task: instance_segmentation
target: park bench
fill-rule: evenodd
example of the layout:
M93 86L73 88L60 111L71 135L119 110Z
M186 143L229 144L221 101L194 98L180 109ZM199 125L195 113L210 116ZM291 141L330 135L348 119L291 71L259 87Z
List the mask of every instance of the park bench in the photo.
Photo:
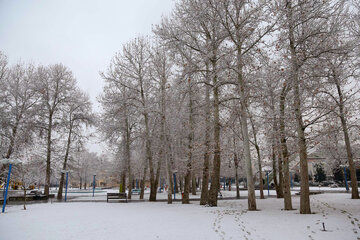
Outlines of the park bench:
M107 193L107 201L108 203L109 199L125 199L127 203L127 194L125 193Z

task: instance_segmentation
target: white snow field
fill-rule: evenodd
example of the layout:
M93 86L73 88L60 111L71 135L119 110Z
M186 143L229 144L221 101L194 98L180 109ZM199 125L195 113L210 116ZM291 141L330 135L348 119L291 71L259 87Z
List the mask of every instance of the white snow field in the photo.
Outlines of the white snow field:
M247 200L219 200L219 207L210 207L200 206L198 201L194 201L187 205L176 202L170 205L165 202L144 202L134 201L127 203L114 201L110 203L102 202L60 202L32 204L27 206L27 210L22 210L22 205L8 205L5 214L0 214L0 240L47 240L64 239L68 240L137 239L162 239L166 240L177 239L235 239L302 239L342 239L360 239L360 200L350 200L350 194L344 193L326 193L311 196L311 204L314 214L306 215L301 215L298 210L292 211L282 211L283 199L270 198L256 201L259 211L247 211ZM299 209L299 196L293 196L293 204L295 208ZM322 231L322 223L325 224L326 231Z

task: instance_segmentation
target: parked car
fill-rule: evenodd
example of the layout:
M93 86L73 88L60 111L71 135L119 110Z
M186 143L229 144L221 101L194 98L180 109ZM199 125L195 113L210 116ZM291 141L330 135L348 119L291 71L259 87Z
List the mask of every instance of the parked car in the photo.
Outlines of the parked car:
M300 183L299 182L295 182L294 180L293 185L294 186L300 186Z
M132 195L140 195L141 191L141 189L132 189L131 192Z
M42 195L42 191L40 190L31 190L29 194L32 195L38 196Z
M329 186L335 184L335 182L333 181L324 181L319 184L321 186L326 186L324 187Z

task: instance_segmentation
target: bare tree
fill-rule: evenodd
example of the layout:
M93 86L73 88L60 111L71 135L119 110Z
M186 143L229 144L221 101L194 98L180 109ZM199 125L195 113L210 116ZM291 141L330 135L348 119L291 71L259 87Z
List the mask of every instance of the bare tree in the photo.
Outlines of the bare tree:
M33 126L32 121L36 113L37 104L39 97L35 90L36 85L35 68L31 65L25 65L20 63L9 69L8 75L3 80L4 87L1 92L2 102L1 106L5 109L6 117L4 129L8 129L6 136L8 140L6 152L4 158L10 158L16 147L20 147L20 145L30 137L30 131Z
M82 137L81 130L82 125L89 125L93 122L94 118L91 113L91 106L90 102L88 98L85 94L78 90L73 92L72 99L69 99L63 111L64 119L62 124L66 126L67 135L67 139L65 148L65 152L61 175L57 197L59 199L63 198L62 197L64 182L64 176L67 169L67 164L71 148L71 145L74 139Z
M44 118L41 126L47 133L47 149L46 168L46 172L45 187L44 194L48 196L49 192L51 171L52 137L54 128L58 125L61 111L66 102L71 98L72 91L75 87L76 82L71 72L68 68L61 64L57 64L46 67L39 67L37 74L39 82L38 90L41 95L42 113L42 118Z

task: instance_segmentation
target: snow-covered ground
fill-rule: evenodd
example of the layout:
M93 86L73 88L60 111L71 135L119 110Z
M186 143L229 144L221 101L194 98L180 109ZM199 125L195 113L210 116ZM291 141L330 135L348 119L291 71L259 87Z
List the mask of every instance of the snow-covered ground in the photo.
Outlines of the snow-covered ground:
M104 190L97 189L93 198L91 190L87 190L71 189L67 195L70 201L106 201L106 193L111 192L118 192L118 189L102 189ZM315 187L310 187L310 191L315 192L341 192L345 193L346 189L345 188ZM235 197L236 195L235 187L233 187L232 191L224 190L220 190L224 198ZM167 192L157 193L157 200L167 200ZM291 190L292 195L296 195L300 191L300 187L294 187L292 191ZM190 199L200 199L200 192L196 195L190 195ZM276 190L269 190L269 196L274 197L276 196ZM240 191L241 198L247 197L247 191ZM148 188L145 192L144 199L148 199L150 191ZM132 195L132 200L139 200L139 195ZM264 195L268 197L268 193L267 189L264 189ZM176 199L181 199L181 194L176 194ZM256 190L255 192L258 197L260 196L260 191ZM58 193L54 189L53 193Z
M270 198L262 200L257 200L259 211L247 211L247 200L221 200L218 207L210 207L200 206L197 201L187 205L183 205L179 202L169 205L165 202L145 202L133 201L128 203L84 202L58 202L28 205L28 210L24 211L20 205L8 205L5 214L0 214L0 239L5 240L23 239L30 240L74 239L78 240L125 239L207 239L295 239L360 239L360 200L350 200L350 194L338 193L325 193L311 196L312 210L315 214L301 215L297 211L282 211L283 199ZM295 208L299 209L299 197L293 196L293 203ZM324 222L327 231L322 231ZM232 195L232 192L223 193ZM165 194L160 194L165 198Z

